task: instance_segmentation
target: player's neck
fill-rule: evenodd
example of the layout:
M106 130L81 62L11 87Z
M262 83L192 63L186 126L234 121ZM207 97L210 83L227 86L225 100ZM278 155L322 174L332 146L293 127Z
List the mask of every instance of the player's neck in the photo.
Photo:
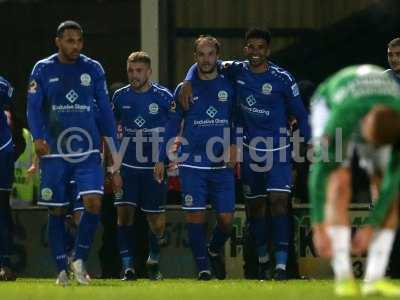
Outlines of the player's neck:
M60 52L58 52L58 61L62 64L73 64L77 61L75 60L71 60L69 59Z
M151 86L150 81L147 81L144 85L139 88L135 88L131 83L131 87L135 92L139 93L143 93L147 92L150 88Z
M205 73L201 72L198 68L198 76L200 80L212 80L216 78L218 74L218 71L215 69L213 72L209 73Z
M266 62L257 66L252 66L250 63L250 68L251 72L256 73L263 73L267 71L268 67L268 62Z

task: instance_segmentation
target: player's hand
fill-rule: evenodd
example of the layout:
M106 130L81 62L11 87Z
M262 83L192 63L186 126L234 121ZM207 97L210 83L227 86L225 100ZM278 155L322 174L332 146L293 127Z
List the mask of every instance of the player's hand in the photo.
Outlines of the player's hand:
M184 111L187 111L189 108L191 103L193 103L192 87L190 81L184 81L179 92L178 99L179 103Z
M237 149L236 145L230 145L229 150L228 149L229 153L228 162L225 164L230 168L234 168L237 162Z
M324 258L330 258L332 255L331 241L327 233L326 229L325 224L314 224L313 227L313 239L315 250L316 250L318 255Z
M165 172L165 167L163 162L157 162L154 168L154 177L157 182L161 183L163 181Z
M117 193L121 191L123 185L123 181L121 176L119 172L114 172L114 173L109 176L111 176L111 180L112 188L114 193Z
M28 179L32 178L37 171L37 168L35 163L33 163L27 170L27 175Z
M38 157L40 157L44 155L46 155L50 153L50 148L46 141L43 139L38 139L34 141L34 145L35 151Z
M366 225L358 230L357 231L353 239L352 246L352 253L357 254L355 255L360 255L366 252L373 238L375 232L374 228L370 225Z

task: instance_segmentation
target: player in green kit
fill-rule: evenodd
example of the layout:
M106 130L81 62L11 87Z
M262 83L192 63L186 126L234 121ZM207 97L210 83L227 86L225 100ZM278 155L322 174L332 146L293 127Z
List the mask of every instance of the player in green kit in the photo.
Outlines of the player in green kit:
M379 67L371 65L360 65L343 69L322 83L313 97L311 121L315 154L309 180L309 189L312 206L311 213L312 217L315 248L320 256L330 258L335 276L335 293L340 296L355 296L360 292L354 279L350 257L351 249L351 228L347 211L351 198L351 174L349 163L354 152L358 154L360 166L366 170L370 177L372 196L375 200L375 207L370 213L367 224L357 235L353 242L353 250L358 253L369 247L365 277L361 290L363 295L400 296L400 288L385 280L384 277L394 238L398 219L397 196L400 179L400 86Z

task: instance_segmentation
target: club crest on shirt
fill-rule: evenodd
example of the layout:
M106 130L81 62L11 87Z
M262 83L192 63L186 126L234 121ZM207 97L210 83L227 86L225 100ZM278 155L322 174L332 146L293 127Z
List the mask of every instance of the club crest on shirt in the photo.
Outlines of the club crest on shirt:
M218 100L222 102L224 102L228 100L228 93L224 90L222 90L218 92Z
M51 200L53 195L53 191L49 188L43 188L41 191L41 196L42 200L46 201L50 201Z
M84 73L80 76L81 84L81 85L86 86L90 86L91 82L91 76L89 74L85 73Z
M159 110L159 107L157 103L151 103L149 106L149 113L152 114L157 114Z
M266 83L262 85L262 93L266 95L267 95L271 94L272 90L272 85L268 83Z
M193 206L193 197L191 195L187 194L184 198L185 206Z
M31 80L29 84L28 91L28 93L35 94L37 91L37 82L35 80Z
M114 193L114 196L116 200L121 200L123 196L123 191L122 189Z
M170 112L176 112L176 102L173 100L172 99L170 106Z

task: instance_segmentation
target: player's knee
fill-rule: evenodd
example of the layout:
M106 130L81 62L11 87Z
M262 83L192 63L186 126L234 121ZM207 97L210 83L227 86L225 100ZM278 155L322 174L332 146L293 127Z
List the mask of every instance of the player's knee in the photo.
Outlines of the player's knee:
M218 220L217 218L218 225L222 232L228 234L231 232L232 228L233 214L229 213L224 213L226 214L222 214L218 215Z
M271 192L269 195L269 199L271 216L287 215L288 211L288 207L289 199L290 194L285 192Z
M334 190L335 190L336 193L344 193L349 191L351 187L351 176L350 171L346 168L339 168L332 173L329 180L330 188Z
M50 207L49 210L49 214L55 216L61 216L66 214L66 208L64 207Z
M133 224L135 220L134 215L135 217L135 211L134 207L127 205L121 205L117 207L117 214L118 218L117 222L119 226L126 226L131 225Z
M87 195L83 196L83 201L86 212L87 211L93 214L100 214L101 210L101 196L96 194L91 194L93 195Z
M161 234L164 232L165 226L165 214L163 213L155 213L157 214L151 213L153 214L147 214L147 219L150 227L153 233L160 234Z
M187 212L186 215L186 222L189 223L204 223L205 221L205 212L203 211L197 211L195 212Z
M248 200L246 204L248 213L250 217L259 218L265 217L266 205L266 203L265 198L261 197L260 198Z

